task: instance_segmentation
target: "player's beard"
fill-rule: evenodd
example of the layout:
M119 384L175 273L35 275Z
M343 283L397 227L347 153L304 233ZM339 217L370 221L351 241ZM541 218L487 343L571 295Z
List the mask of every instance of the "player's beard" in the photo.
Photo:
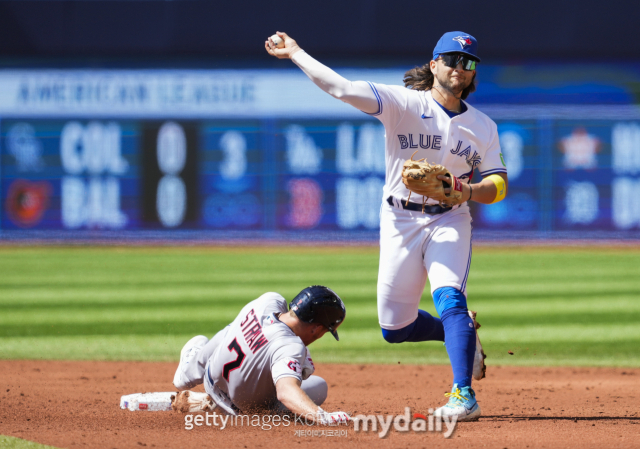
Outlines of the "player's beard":
M470 80L466 83L462 82L460 78L458 78L460 82L454 85L451 79L447 77L440 75L436 76L438 82L441 87L448 91L456 97L460 97L461 93L471 84L472 80Z

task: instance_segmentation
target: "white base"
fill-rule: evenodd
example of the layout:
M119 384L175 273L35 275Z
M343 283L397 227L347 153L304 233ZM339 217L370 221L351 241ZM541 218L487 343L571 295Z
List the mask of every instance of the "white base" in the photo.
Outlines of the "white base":
M120 408L132 411L171 411L171 396L175 396L177 392L153 392L149 393L137 393L122 396L120 402Z

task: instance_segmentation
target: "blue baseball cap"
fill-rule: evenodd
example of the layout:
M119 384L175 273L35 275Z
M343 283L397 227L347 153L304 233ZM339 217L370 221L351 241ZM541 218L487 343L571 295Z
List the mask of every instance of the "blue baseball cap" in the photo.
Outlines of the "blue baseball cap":
M479 62L481 61L477 54L477 40L472 36L466 33L460 31L446 32L440 39L436 45L433 52L433 60L436 60L440 54L451 53L463 53L468 55Z

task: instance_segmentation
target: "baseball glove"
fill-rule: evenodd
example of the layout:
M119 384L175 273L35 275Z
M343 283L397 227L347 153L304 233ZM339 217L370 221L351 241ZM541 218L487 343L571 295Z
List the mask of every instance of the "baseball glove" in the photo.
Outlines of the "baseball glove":
M216 405L207 393L188 391L177 392L175 396L171 395L172 403L171 405L173 410L183 413L187 413L203 411L213 411Z
M450 207L462 203L462 183L455 177L443 165L433 165L427 162L424 158L419 160L413 160L413 156L418 152L416 150L408 161L404 162L402 173L402 180L404 184L410 192L408 202L412 192L423 196L423 213L426 200L429 198L436 200L443 207ZM442 175L449 177L451 181L451 186L436 177ZM446 194L444 189L450 187L450 192Z

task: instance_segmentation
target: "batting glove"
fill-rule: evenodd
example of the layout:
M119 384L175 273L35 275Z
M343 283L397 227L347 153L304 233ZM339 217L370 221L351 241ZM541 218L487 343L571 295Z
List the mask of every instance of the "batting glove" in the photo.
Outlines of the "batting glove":
M346 413L341 411L331 413L325 412L322 408L318 407L318 419L321 424L326 425L332 425L347 424L351 420L350 416Z

